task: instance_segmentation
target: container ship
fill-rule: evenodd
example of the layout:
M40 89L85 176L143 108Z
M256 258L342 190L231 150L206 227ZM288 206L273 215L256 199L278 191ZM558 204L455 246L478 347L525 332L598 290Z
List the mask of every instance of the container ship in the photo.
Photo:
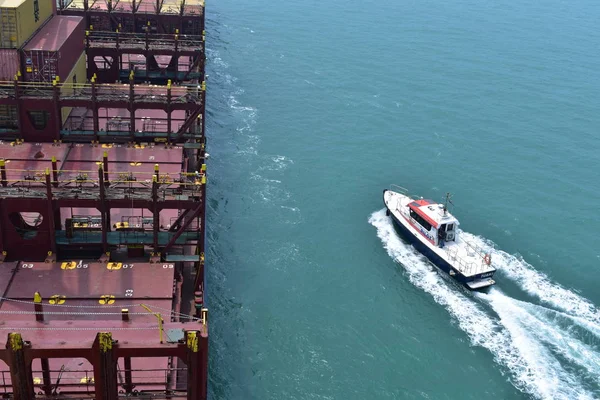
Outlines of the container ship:
M206 399L208 372L208 310L205 303L205 209L207 180L205 122L205 17L203 0L58 0L0 0L0 338L0 397L19 400L42 399L88 399L105 400L131 397L153 399Z

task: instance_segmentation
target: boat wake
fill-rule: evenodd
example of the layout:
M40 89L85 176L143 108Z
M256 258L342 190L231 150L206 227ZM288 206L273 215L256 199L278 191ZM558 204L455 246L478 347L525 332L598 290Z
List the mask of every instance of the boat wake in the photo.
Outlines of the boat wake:
M514 299L494 287L487 293L470 294L438 273L434 266L411 246L400 239L393 226L391 219L385 215L384 209L370 215L369 222L374 226L388 253L395 261L402 264L411 283L428 293L449 312L469 338L473 345L485 348L493 354L495 362L510 374L511 381L516 388L537 398L544 399L594 399L600 391L598 384L600 373L600 352L597 347L600 330L595 307L587 300L553 282L529 265L507 254L494 249L492 257L500 272L509 264L511 270L503 274L522 285L523 289L539 298L543 304L555 307L559 310ZM493 245L470 234L470 239L476 240L491 250ZM524 276L535 280L539 286L524 283ZM544 290L554 293L558 299L546 294Z
M534 269L533 266L524 261L523 259L494 248L493 243L479 237L466 232L461 232L467 240L471 241L483 248L483 250L492 254L492 258L499 271L502 275L507 277L514 281L518 286L529 294L538 298L545 304L549 305L556 308L600 326L600 310L588 300L556 283L552 282L546 275Z

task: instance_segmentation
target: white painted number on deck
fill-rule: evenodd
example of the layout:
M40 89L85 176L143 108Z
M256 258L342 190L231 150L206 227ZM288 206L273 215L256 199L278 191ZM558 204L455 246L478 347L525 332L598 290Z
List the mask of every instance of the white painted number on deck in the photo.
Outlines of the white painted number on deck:
M34 264L30 264L24 263L22 266L22 268L26 268L29 269L33 268Z
M123 267L121 268L125 269L130 268L130 269L134 267L134 264L123 264Z
M172 269L173 267L173 265L171 264L164 264L163 267L163 269Z
M133 297L133 289L127 289L125 292L125 296L128 297Z
M83 264L82 260L81 259L77 265L78 270L80 268L88 268L88 264Z

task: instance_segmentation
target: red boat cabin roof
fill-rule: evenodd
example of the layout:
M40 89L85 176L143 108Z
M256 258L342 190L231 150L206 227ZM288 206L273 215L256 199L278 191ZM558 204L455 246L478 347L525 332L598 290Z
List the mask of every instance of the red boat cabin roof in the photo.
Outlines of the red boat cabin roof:
M419 199L409 203L409 209L413 211L434 227L438 228L441 223L459 223L450 213L443 214L443 210L442 205L431 200L427 199Z

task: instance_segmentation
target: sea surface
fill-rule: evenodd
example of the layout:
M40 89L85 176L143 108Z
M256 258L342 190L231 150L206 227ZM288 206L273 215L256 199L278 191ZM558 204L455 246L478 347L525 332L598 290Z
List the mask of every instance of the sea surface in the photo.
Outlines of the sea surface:
M401 0L207 1L209 179L207 296L210 313L210 399L600 399L600 2L596 0ZM392 184L404 186L414 194L438 200L451 191L463 234L491 250L497 284L488 294L470 293L449 281L397 236L383 210L382 190Z

